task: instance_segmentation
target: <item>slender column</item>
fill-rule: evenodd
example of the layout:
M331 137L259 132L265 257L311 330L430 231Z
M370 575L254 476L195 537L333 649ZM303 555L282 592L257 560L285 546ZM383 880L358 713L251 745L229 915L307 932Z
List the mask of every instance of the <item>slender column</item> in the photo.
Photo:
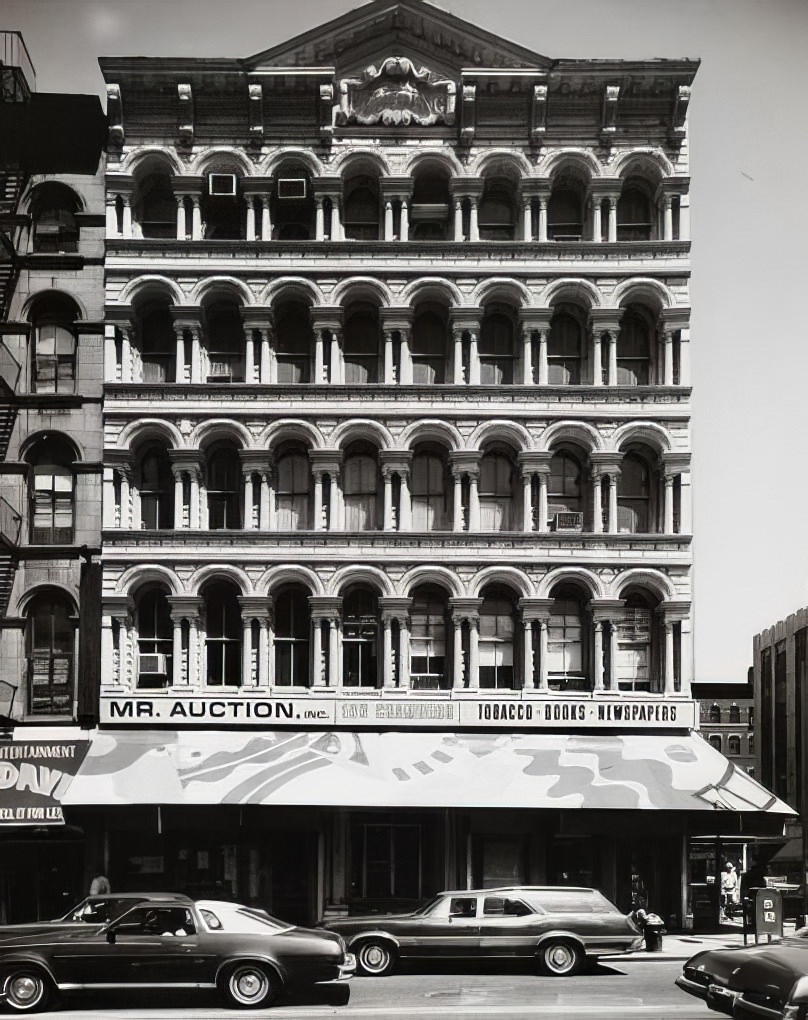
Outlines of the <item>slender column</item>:
M315 355L314 382L319 385L325 381L324 341L323 329L316 329L314 337L315 341Z
M252 470L244 473L243 477L244 487L244 528L248 530L253 530L255 526L253 514L254 498L254 490Z
M393 350L393 332L388 330L384 332L384 376L383 380L385 384L392 384L395 382L394 373Z
M673 240L673 216L672 211L673 197L665 194L664 199L663 240L668 241Z
M123 686L132 687L136 685L133 680L132 665L132 651L131 632L128 617L124 615L119 618L119 683Z
M392 472L386 468L383 474L384 491L383 496L383 528L386 532L394 530L392 494Z
M176 686L184 683L182 656L182 617L174 617L172 613L172 674L171 683Z
M454 241L463 241L463 222L462 201L459 199L455 199L454 208Z
M268 384L272 382L271 369L271 354L268 329L259 329L260 341L260 380L261 384Z
M270 203L268 194L261 196L262 206L261 233L261 240L268 241L272 239L272 229Z
M544 197L539 197L538 242L547 242L547 199Z
M408 331L403 329L399 331L400 343L400 382L405 385L410 385L413 381L413 370L409 339Z
M471 385L480 385L480 364L478 348L478 338L476 332L470 331L469 334L469 381Z
M401 199L400 218L400 239L403 243L409 240L409 202L407 198Z
M251 242L256 240L256 223L254 199L251 195L246 198L246 241Z
M593 486L592 491L593 521L593 532L598 534L603 532L602 506L601 493L601 478L598 474L593 474L592 479Z
M666 329L664 332L664 385L669 386L673 386L673 330Z
M396 676L393 662L392 639L392 619L386 616L383 620L383 644L382 667L382 680L384 688L391 688L396 686Z
M177 328L176 332L175 349L175 378L178 383L186 382L185 359L185 343L184 332L182 328Z
M673 623L669 621L665 621L664 631L665 633L665 660L664 691L666 695L673 694L675 689L674 676L674 627Z
M272 672L269 658L269 618L264 618L259 620L259 641L257 678L258 686L264 687L269 686Z
M277 530L277 523L274 512L275 508L274 504L271 475L267 472L261 472L260 477L259 506L259 528L262 530Z
M685 193L680 195L679 204L679 223L678 240L690 240L690 203L689 194Z
M181 470L175 470L174 475L174 529L183 529L187 526L185 524L184 503L184 472Z
M680 475L680 533L685 534L692 534L692 501L690 475L690 471L683 471Z
M393 209L391 200L386 200L384 207L384 241L393 241Z
M617 241L617 226L616 203L613 198L607 198L608 220L608 224L607 235L609 244Z
M330 379L331 383L338 384L344 383L344 368L342 346L342 336L337 330L331 331L330 368Z
M322 646L322 619L315 616L312 620L312 687L320 687L324 685Z
M605 688L611 691L616 689L615 676L614 640L615 632L615 622L610 620L604 634L604 645L606 660L608 664L605 674Z
M318 241L323 241L325 232L324 229L324 217L323 198L318 196L315 203L315 239Z
M324 239L329 240L334 240L334 228L333 224L334 218L334 203L332 200L326 207L324 199Z
M664 500L663 515L664 517L663 530L665 534L674 534L674 476L666 476L664 479Z
M330 473L329 501L328 516L328 531L343 530L343 527L340 518L339 484L335 473Z
M409 487L409 476L407 471L399 471L400 488L399 499L399 513L398 530L408 532L412 530L412 516L411 495Z
M274 644L274 625L271 615L267 617L266 626L267 648L267 655L266 659L268 666L268 672L267 681L270 686L277 682L275 667Z
M612 331L608 335L608 354L609 358L608 367L608 385L613 386L617 385L617 336L616 332Z
M116 678L114 664L114 647L111 615L104 613L102 617L101 640L101 659L102 677L109 678L104 685L115 682Z
M524 471L522 478L523 494L523 532L532 532L534 529L533 514L532 485L533 475Z
M539 678L538 687L542 690L548 690L548 625L546 620L539 620L540 659Z
M189 687L196 689L200 686L202 679L200 675L199 664L200 639L199 628L199 620L197 616L188 617L189 621L188 677L188 683Z
M124 470L120 474L121 509L120 510L120 527L125 530L132 528L131 492L129 478Z
M609 532L613 533L617 533L618 505L617 498L618 492L617 475L611 474L609 478L609 519L608 524Z
M201 350L200 331L197 327L190 331L191 335L191 383L198 383L202 382L202 363Z
M524 198L522 206L522 229L523 239L527 241L532 241L532 198Z
M473 533L479 533L480 529L480 508L479 497L478 478L476 474L469 474L469 526L468 530Z
M594 242L601 242L602 238L601 205L600 199L596 197L593 201L593 236L592 238Z
M529 385L533 383L532 344L532 330L526 329L523 333L522 381L524 385Z
M457 618L453 618L453 634L454 666L453 687L456 689L462 689L464 680L463 671L462 630L462 619Z
M475 689L479 689L479 622L477 618L469 620L469 687Z
M123 227L122 236L127 239L131 239L133 235L132 230L132 220L131 197L127 195L122 195L123 213Z
M594 386L601 386L603 383L602 364L601 341L601 335L597 328L593 332L592 340L593 348L593 377L592 381Z
M480 240L479 234L478 213L478 200L477 196L472 196L470 200L470 232L469 241L474 242Z
M121 382L129 382L133 381L132 366L132 350L130 328L124 327L120 330L121 340Z
M538 485L539 489L538 496L538 528L539 532L547 533L548 527L548 487L547 476L543 473L538 473Z
M255 343L251 331L247 331L247 335L245 341L245 381L247 384L254 382L255 368Z
M462 488L462 472L453 473L453 532L464 531L463 525Z
M200 515L200 480L198 471L192 471L190 474L190 503L189 528L198 530L201 526Z
M410 646L409 630L406 618L399 618L399 666L398 687L408 689L411 683Z
M102 508L103 528L108 529L115 527L115 496L114 469L106 465L103 470L103 493Z
M601 620L594 620L594 665L595 669L594 688L597 691L602 691L604 687L603 652L603 625Z
M113 238L118 236L117 195L108 192L106 199L105 209L106 213L106 237Z
M322 472L317 471L313 473L314 488L313 525L314 530L319 531L324 530L323 509L323 493Z
M542 328L539 332L539 352L538 381L539 385L547 385L549 380L547 349L548 345L548 331Z
M109 382L115 382L119 377L117 351L117 332L114 326L109 325L105 327L104 356L104 381Z
M184 196L180 195L176 197L176 239L181 241L185 239L186 230L185 229L185 217Z
M243 618L242 623L242 672L241 679L243 688L247 688L252 686L252 627L250 618Z
M201 240L203 232L202 229L201 206L201 199L197 196L192 196L192 240Z
M200 475L199 490L199 525L201 529L205 530L209 529L210 523L210 510L208 500L207 490L204 478Z
M534 685L534 664L533 645L532 624L532 620L523 620L524 638L524 644L523 648L524 654L524 688L532 688Z
M340 688L342 685L340 652L341 650L341 643L337 620L333 618L329 620L329 652L330 670L329 685L333 688Z
M454 340L454 365L453 382L457 385L462 385L464 381L462 348L463 344L462 330L455 330L453 334Z

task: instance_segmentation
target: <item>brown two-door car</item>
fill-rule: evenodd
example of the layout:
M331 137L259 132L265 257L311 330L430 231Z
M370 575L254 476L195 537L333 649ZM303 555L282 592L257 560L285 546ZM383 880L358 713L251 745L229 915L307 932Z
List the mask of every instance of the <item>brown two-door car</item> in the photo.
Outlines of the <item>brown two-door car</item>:
M266 912L238 904L216 901L193 902L182 896L171 900L164 896L142 901L108 924L86 924L25 935L0 943L0 1000L17 1013L41 1011L56 993L105 989L202 988L217 989L227 1004L240 1009L272 1006L287 989L348 978L356 964L340 935L297 927L272 918Z
M505 957L535 957L545 973L557 976L573 975L591 958L632 951L641 947L643 939L635 923L596 890L590 888L513 886L494 889L445 891L411 914L352 916L322 922L323 927L341 934L357 957L357 970L364 975L380 976L391 972L400 958Z

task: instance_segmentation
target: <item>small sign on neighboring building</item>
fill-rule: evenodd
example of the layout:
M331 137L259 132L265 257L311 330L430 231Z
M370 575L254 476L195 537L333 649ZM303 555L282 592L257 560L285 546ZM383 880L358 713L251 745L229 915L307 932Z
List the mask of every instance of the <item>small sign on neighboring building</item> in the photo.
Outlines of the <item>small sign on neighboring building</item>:
M86 757L90 741L12 741L0 743L0 825L64 825L61 800Z

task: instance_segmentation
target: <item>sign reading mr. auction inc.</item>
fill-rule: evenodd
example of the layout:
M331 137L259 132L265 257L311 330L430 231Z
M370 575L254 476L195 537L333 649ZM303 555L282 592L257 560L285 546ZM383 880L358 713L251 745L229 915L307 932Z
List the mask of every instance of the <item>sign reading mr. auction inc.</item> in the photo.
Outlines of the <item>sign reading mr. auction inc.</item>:
M420 698L390 696L387 691L372 692L364 690L355 694L345 691L329 695L282 697L254 693L225 696L195 693L101 697L101 723L184 726L307 727L335 726L392 729L415 727L441 728L556 729L600 728L624 732L652 729L688 729L696 727L695 702L685 699L618 697L613 696L538 698L484 696L455 698Z
M89 747L89 741L21 741L17 742L0 743L0 824L29 825L65 824L60 801L85 758Z

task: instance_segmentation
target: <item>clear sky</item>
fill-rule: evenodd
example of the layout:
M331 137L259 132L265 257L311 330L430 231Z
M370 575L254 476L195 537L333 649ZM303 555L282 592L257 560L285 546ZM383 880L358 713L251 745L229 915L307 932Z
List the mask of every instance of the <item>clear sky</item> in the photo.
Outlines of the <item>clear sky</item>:
M808 304L808 198L802 174L808 165L808 1L799 0L434 0L436 5L551 58L702 58L690 106L691 203L693 247L692 312L696 677L703 681L743 681L752 658L752 635L808 603L808 537L801 524L808 501L805 444L808 440ZM249 56L361 5L353 0L0 0L0 28L22 31L36 69L38 91L103 92L98 56Z

